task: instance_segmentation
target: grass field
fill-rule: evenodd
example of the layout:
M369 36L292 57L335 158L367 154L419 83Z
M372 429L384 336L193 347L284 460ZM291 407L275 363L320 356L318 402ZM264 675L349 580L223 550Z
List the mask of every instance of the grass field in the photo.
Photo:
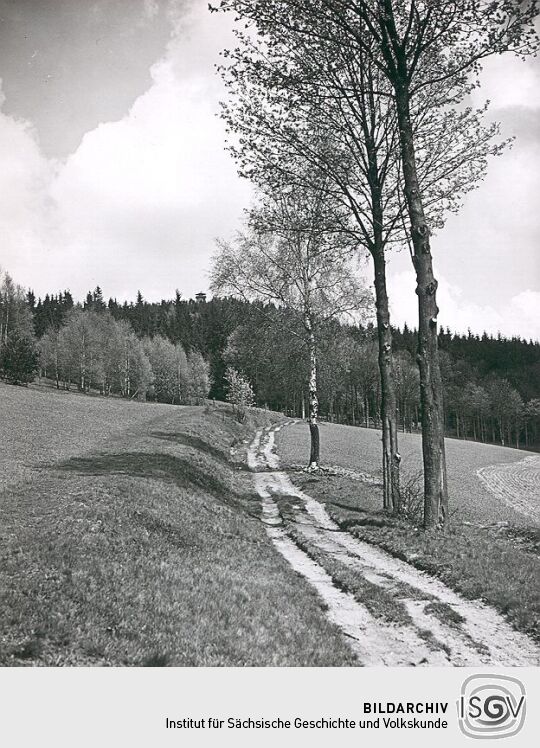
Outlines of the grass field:
M446 446L449 492L454 520L479 523L505 521L520 525L529 526L530 520L489 491L477 476L477 471L488 466L516 463L528 456L536 456L531 452L455 439L446 439ZM326 466L336 466L357 471L381 478L381 432L377 430L323 423L320 427L321 437L321 465ZM304 424L298 424L291 429L281 432L278 441L280 454L285 464L305 465L309 456L309 431ZM402 456L403 475L405 480L419 474L422 466L421 439L419 434L399 433L399 450ZM379 497L374 495L373 508L379 508Z
M253 490L251 477L241 464L229 461L229 447L270 416L259 414L241 427L224 407L210 409L133 403L0 384L0 665L344 665L356 662L339 630L326 619L321 602L304 580L294 573L270 543L260 521L260 502Z
M382 491L377 482L362 480L359 473L380 478L379 454L380 433L372 430L326 424L321 427L321 464L345 469L334 474L309 475L291 467L304 463L309 452L309 433L305 424L297 424L281 431L278 437L278 451L284 468L288 467L295 482L303 490L325 504L328 513L342 527L360 539L381 547L392 554L437 577L469 599L481 599L502 612L515 627L540 641L540 533L538 524L486 489L475 472L487 466L517 462L528 454L520 451L454 440L447 440L449 487L452 518L450 530L444 534L426 534L412 523L389 517L382 512ZM400 435L400 446L405 470L414 475L420 464L420 439L415 435Z

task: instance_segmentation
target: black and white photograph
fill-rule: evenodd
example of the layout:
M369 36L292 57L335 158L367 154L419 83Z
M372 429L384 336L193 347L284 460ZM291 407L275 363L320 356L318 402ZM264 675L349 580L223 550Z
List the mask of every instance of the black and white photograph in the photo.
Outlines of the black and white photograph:
M540 108L539 12L536 0L193 0L0 0L0 681L15 669L88 668L317 668L404 668L537 668L540 663ZM510 715L484 713L491 738L507 737L520 729L518 697L505 695Z

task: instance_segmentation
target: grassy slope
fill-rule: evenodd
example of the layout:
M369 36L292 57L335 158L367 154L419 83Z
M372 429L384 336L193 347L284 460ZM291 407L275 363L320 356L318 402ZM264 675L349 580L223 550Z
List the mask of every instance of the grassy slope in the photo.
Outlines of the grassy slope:
M0 385L0 436L2 447L0 495L0 665L135 665L354 665L353 657L339 632L326 620L318 598L301 578L294 574L266 537L249 473L229 460L229 446L247 433L223 409L183 408L130 403Z
M504 613L515 627L540 640L540 590L538 584L540 573L540 533L537 527L527 527L525 518L516 514L519 521L506 527L484 527L473 524L463 524L462 519L484 522L511 517L514 513L500 515L497 499L470 490L477 480L474 474L470 475L471 465L494 464L498 448L451 440L449 446L449 470L452 476L451 499L459 507L448 534L427 534L407 522L388 517L380 509L382 502L381 488L341 476L313 476L293 472L293 480L309 494L326 504L327 509L336 522L361 539L380 546L392 554L441 579L451 587L470 599L482 599ZM369 472L373 469L375 432L339 426L324 425L321 431L323 463ZM279 432L278 451L285 465L302 461L309 436L304 424L300 424ZM525 455L521 452L500 449L499 461L508 461L510 451L519 459ZM456 447L464 453L468 451L467 461L452 462ZM411 448L410 440L403 440L407 448Z

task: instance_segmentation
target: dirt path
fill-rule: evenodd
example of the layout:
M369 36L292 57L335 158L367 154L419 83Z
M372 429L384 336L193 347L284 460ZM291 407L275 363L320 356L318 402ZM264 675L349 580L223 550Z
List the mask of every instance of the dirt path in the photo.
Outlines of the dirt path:
M326 604L328 617L341 628L362 665L448 665L452 666L507 665L535 665L540 663L540 650L528 637L515 631L497 612L480 602L465 600L442 583L375 547L360 541L340 529L331 519L322 504L295 487L285 473L278 470L279 460L274 451L275 434L281 427L277 426L258 431L248 450L248 464L254 475L255 486L262 502L262 518L272 541L293 568L311 583ZM277 502L288 498L290 510L284 520ZM353 584L343 583L348 574ZM380 609L374 609L374 601L379 601Z

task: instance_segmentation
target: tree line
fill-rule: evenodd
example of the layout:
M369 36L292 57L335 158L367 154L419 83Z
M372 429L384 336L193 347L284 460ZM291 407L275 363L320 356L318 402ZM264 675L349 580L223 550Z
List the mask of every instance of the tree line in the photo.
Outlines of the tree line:
M42 300L16 286L6 273L0 285L0 364L4 377L9 378L14 366L30 366L30 381L41 372L60 387L173 403L196 402L206 396L225 401L228 393L227 366L242 372L253 387L256 403L304 419L309 411L309 364L300 315L276 305L218 297L200 303L182 299L178 292L174 299L148 303L139 292L135 301L119 304L112 298L105 302L99 286L80 303L75 303L69 291L46 295ZM540 438L540 343L501 336L458 334L440 329L438 339L445 399L445 429L448 436L538 449ZM318 389L321 419L367 427L381 427L381 390L379 377L377 329L371 321L354 323L328 318L320 328ZM415 359L417 330L392 328L394 371L397 405L397 423L400 431L417 431L420 427L419 374ZM11 360L18 349L18 360Z
M536 342L468 334L460 336L446 330L439 333L441 372L444 387L446 435L517 447L537 448L540 426L540 344ZM309 391L309 370L307 353L294 336L282 334L293 325L292 317L269 306L263 316L255 314L233 332L223 353L225 361L243 371L253 383L259 403L266 403L295 417L307 417ZM377 332L373 325L352 325L335 323L327 325L320 336L318 393L320 417L324 420L359 426L381 428L381 390L379 373ZM399 431L420 431L420 380L414 353L415 330L393 329L393 367ZM269 315L288 318L270 322Z
M211 385L209 365L200 352L195 350L186 351L180 342L173 343L161 334L138 336L128 319L115 318L103 301L99 287L89 296L84 304L75 304L68 291L36 302L33 292L26 293L5 274L0 289L0 320L2 337L0 347L0 370L5 378L16 383L32 382L36 375L52 380L57 388L68 390L74 387L82 393L97 392L104 396L117 395L124 398L144 400L149 399L173 404L200 403L208 394Z

